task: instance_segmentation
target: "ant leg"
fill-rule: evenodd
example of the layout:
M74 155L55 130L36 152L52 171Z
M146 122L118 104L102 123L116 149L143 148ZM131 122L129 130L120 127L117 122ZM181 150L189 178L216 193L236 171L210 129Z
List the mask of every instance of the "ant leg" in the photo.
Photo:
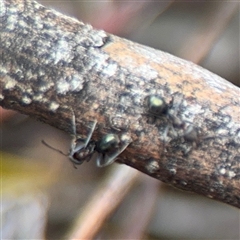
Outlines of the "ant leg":
M73 136L77 137L76 136L77 134L76 133L76 119L73 109L71 109L72 113L72 132Z
M163 135L163 140L164 144L168 142L168 138L169 128L170 128L168 124L164 131L162 137Z
M75 146L75 149L77 144L78 143L76 143L78 139L80 139L82 138L78 138L78 136L76 130L76 118L74 113L72 109L73 116L72 117L72 128L73 136L75 137L73 137L71 146ZM88 144L96 127L97 122L95 119L94 122L90 132L88 135L88 136L84 143L84 147L86 147ZM79 151L81 148L80 146L80 148Z
M87 146L89 142L96 127L97 122L98 121L94 120L93 125L89 134L88 135L88 136L84 144L85 144L85 148Z
M70 146L69 151L68 157L71 158L71 157L74 153L76 148L77 141L76 128L76 123L75 116L74 112L72 108L70 108L72 113L72 137Z
M92 127L90 132L87 137L86 140L82 138L74 137L72 139L70 151L70 154L71 156L75 153L79 151L84 148L88 148L87 147L91 139L93 133L95 129L97 122L98 121L94 121L94 123Z

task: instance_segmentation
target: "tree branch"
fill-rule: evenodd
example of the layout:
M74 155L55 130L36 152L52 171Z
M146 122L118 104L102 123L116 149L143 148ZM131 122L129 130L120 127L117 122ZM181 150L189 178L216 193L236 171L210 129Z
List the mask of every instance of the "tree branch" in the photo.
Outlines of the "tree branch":
M240 93L239 89L230 83L210 72L198 66L163 52L131 42L95 29L76 20L46 8L34 1L28 0L0 0L0 15L1 19L0 36L1 65L0 70L0 105L6 108L13 109L52 125L67 132L72 133L71 129L72 109L76 116L78 134L87 135L92 121L97 120L98 126L92 137L95 141L104 134L111 132L119 133L128 132L133 141L123 153L118 161L131 166L153 177L179 188L196 192L240 208L240 170L240 117L239 112L240 102L239 98ZM158 117L152 116L149 112L148 100L150 95L161 95L167 105L168 112Z

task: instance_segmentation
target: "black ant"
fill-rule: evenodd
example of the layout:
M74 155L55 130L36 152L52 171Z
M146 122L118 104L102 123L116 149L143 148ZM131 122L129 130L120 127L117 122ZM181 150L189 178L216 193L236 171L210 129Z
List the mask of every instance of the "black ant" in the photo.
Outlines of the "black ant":
M42 140L42 143L46 146L56 151L65 156L68 156L70 160L74 165L81 165L84 161L90 161L91 159L96 160L97 167L103 167L109 165L114 162L117 157L127 148L131 141L130 136L129 138L126 134L122 134L120 139L117 134L112 134L112 133L104 135L99 141L95 141L91 140L94 131L98 122L94 121L93 125L86 139L82 138L77 135L76 130L75 115L73 114L72 120L73 132L73 136L69 152L67 154L58 149L54 148Z
M167 104L163 98L161 96L157 95L152 95L148 97L148 110L151 115L155 118L161 118L165 119L166 122L167 120L168 125L165 130L163 136L164 134L164 139L166 139L170 129L171 129L174 134L175 135L179 137L183 137L185 141L193 142L197 142L199 135L199 134L198 130L194 127L193 127L191 123L188 125L175 114L172 108L173 104L173 99L171 100L169 104ZM174 129L178 129L182 130L182 134L178 135ZM174 108L178 108L179 103L178 105Z

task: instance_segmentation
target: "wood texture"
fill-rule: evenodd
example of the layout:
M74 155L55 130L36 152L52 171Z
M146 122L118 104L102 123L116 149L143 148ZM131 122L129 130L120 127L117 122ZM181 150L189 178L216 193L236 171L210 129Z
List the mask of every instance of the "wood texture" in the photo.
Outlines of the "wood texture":
M133 141L121 155L118 161L131 166L151 176L181 189L192 191L240 208L240 116L239 112L240 102L240 90L232 84L212 73L198 66L161 51L150 48L94 29L90 26L52 10L47 9L35 1L25 0L0 0L0 16L1 20L0 31L0 105L6 108L16 110L71 133L72 108L76 116L78 133L85 135L89 132L93 120L98 120L98 127L92 136L95 141L105 133L113 132L119 134L127 132ZM148 113L147 98L153 94L161 95L168 105L170 114L157 118ZM180 122L176 127L173 123L173 117ZM187 129L193 129L187 136Z

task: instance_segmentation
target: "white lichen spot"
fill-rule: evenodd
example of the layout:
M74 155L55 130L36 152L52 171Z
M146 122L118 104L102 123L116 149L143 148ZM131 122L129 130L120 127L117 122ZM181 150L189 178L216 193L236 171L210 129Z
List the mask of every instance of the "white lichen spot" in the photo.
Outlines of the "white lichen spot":
M39 88L39 91L44 92L48 91L54 84L53 82L46 82L40 86L39 86L38 90Z
M11 14L15 14L19 13L19 10L24 10L25 8L24 9L24 4L23 3L19 3L18 6L18 8L12 7L14 8L8 8L9 16L11 12Z
M158 72L155 70L149 65L140 65L142 66L138 66L140 67L136 69L135 70L137 74L138 72L139 76L143 77L148 80L155 79L158 77Z
M25 94L22 98L22 103L28 105L32 102L32 99L26 95Z
M77 92L82 90L83 88L82 80L79 78L79 75L73 75L72 78L69 83L70 84L69 86L71 91L73 91Z
M94 42L94 46L96 47L100 47L104 45L104 40L107 36L107 35L104 31L100 30L102 31L96 30L98 31L93 30L92 38Z
M240 130L237 130L237 133L235 130L235 142L239 144L240 144ZM239 151L240 153L240 149L238 149Z
M144 130L142 125L138 123L140 122L137 121L133 123L132 122L131 126L134 131L139 131L140 133L140 137L145 137L145 134L143 130Z
M115 75L117 70L117 64L109 64L108 66L103 69L103 72L104 74L109 76L110 77Z
M10 69L5 68L3 65L1 68L1 76L4 77L6 76L9 70Z
M192 104L194 105L189 105L186 109L186 111L182 113L182 120L185 121L190 122L194 122L194 118L197 117L195 116L201 114L205 111L202 108L202 106L198 104Z
M49 108L52 112L56 112L56 111L59 107L60 106L56 101L55 103L54 101L50 103Z
M46 74L46 72L42 69L41 68L38 72L38 75L39 77L47 75Z
M175 175L177 171L175 168L173 168L169 170L171 173Z
M95 62L95 71L101 71L108 65L107 63L108 55L104 54L100 54L100 52L95 59L94 64Z
M56 90L57 88L57 93L60 94L65 94L69 92L70 88L70 84L68 82L67 83L65 79L62 79L57 82Z
M124 106L128 106L131 105L132 101L131 96L129 95L122 95L119 100L119 102L124 108Z
M219 128L216 132L216 134L220 135L224 135L228 134L228 129L224 128Z
M4 98L4 97L1 93L0 95L0 100L1 102Z
M86 47L85 49L83 46L79 45L80 46L76 46L75 50L76 48L76 52L82 53L86 51Z
M148 171L148 172L153 173L159 170L159 165L157 161L155 160L150 161L147 165L146 163L146 167Z
M41 93L38 93L33 96L33 100L38 102L42 102L43 96Z
M134 103L140 106L142 102L142 100L141 95L136 95L134 98Z
M49 99L45 97L43 97L41 101L41 103L45 103L49 102Z
M23 28L26 28L27 26L26 22L22 21L24 20L19 20L21 21L18 21L18 25Z
M184 186L188 185L187 184L187 182L185 181L181 181L181 184Z
M225 125L227 126L227 128L232 130L229 131L233 130L234 126L236 126L234 122L232 121L231 121Z
M143 86L146 84L146 81L144 81L138 80L138 85L142 87Z
M34 76L31 70L32 69L28 69L25 73L25 77L26 79L31 78L36 78L36 76Z
M121 141L127 143L133 142L132 141L132 139L130 135L126 133L124 134L122 134L121 137Z
M99 108L99 104L97 103L93 103L95 104L92 104L91 108L94 110L100 109Z
M44 26L42 22L43 21L38 21L35 19L34 25L37 27L35 28L40 30L44 28Z
M220 174L224 175L226 173L226 169L224 168L222 168L219 170Z
M5 80L8 80L6 81L5 90L12 90L16 85L17 83L18 82L13 79L9 77Z
M227 124L228 123L231 121L231 117L230 116L226 116L223 118L223 122Z
M0 1L0 17L4 17L7 11L7 8L4 2L5 1Z
M70 61L71 59L71 54L72 50L71 46L66 40L62 39L55 44L51 54L52 54L52 59L56 60L54 62L56 65L59 61L63 60L66 61Z
M33 95L33 92L32 87L31 89L30 87L26 89L25 92L31 95Z
M18 19L16 15L9 15L8 20L6 27L7 30L11 31L15 29L15 25L18 21Z
M236 176L237 175L233 172L235 171L229 171L228 174L229 178L232 178Z
M121 115L119 117L117 114L113 117L110 117L109 121L110 121L111 126L115 129L119 130L120 132L120 129L125 129L129 127L130 123L130 121L126 119L127 118Z
M216 191L212 188L210 188L210 192L214 192Z
M131 88L131 93L133 94L140 95L140 96L144 94L144 90L143 90L140 88Z

